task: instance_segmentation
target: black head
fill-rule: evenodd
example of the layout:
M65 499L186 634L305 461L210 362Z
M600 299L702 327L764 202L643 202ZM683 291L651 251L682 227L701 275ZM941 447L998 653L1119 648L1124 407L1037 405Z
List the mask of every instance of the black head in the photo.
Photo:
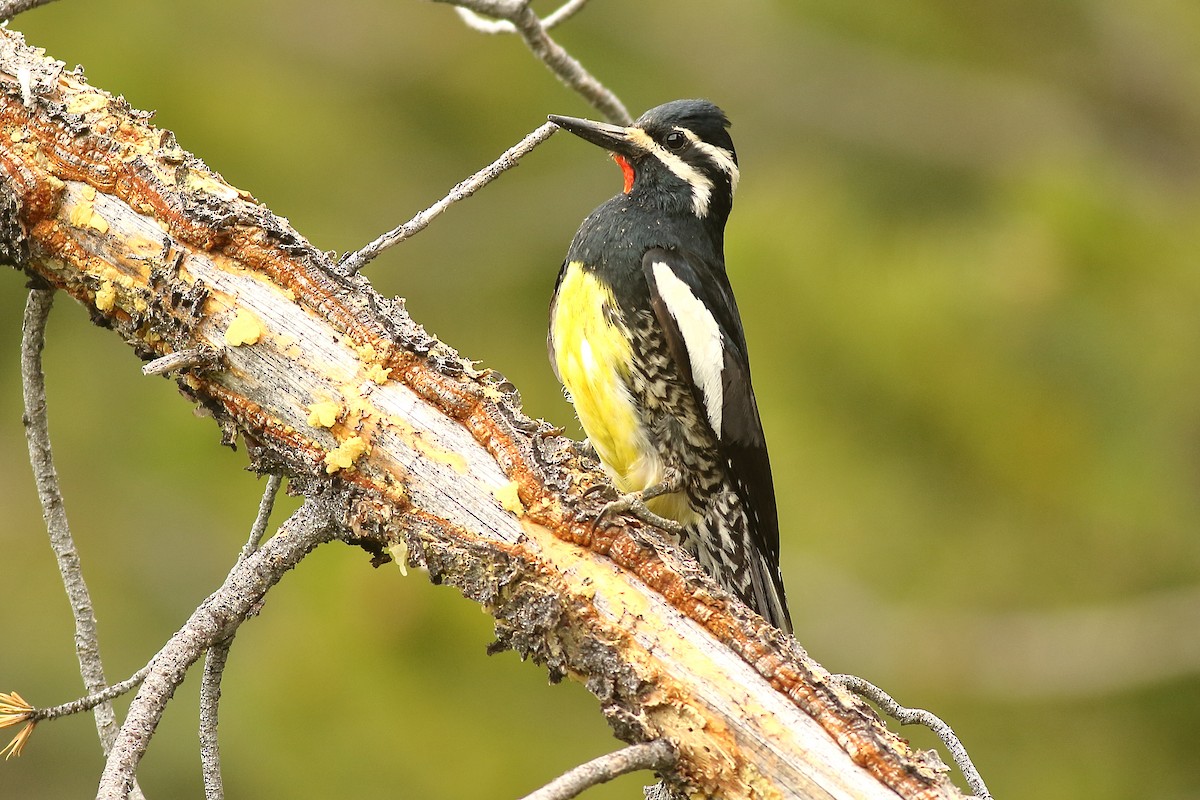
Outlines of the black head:
M650 109L630 126L625 127L575 118L552 115L548 118L560 127L611 152L625 174L625 190L633 199L671 213L689 213L722 229L732 206L732 197L739 178L736 154L728 129L729 121L719 107L705 100L677 100Z

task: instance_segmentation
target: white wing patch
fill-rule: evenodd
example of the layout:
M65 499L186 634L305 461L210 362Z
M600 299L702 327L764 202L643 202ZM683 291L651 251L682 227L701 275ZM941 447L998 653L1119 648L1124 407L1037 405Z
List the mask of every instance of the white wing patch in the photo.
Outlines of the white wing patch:
M724 366L723 339L718 323L704 304L671 269L667 263L659 261L653 264L653 272L659 294L679 328L691 363L692 377L704 403L706 415L714 431L720 437L722 428L723 393L722 376Z

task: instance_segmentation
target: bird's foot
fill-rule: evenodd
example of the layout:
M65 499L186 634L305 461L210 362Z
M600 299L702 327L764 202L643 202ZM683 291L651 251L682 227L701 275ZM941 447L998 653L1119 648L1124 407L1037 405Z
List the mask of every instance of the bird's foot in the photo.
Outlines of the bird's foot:
M669 470L663 480L640 491L624 494L606 504L597 516L597 521L619 514L627 513L646 523L662 528L677 537L681 534L683 526L678 522L655 513L648 507L647 502L660 496L677 492L682 488L682 481L677 471Z
M621 496L616 500L609 502L600 512L598 519L602 519L624 513L628 513L642 521L663 529L675 536L679 536L682 530L682 525L676 521L654 513L646 504L642 492L633 492Z

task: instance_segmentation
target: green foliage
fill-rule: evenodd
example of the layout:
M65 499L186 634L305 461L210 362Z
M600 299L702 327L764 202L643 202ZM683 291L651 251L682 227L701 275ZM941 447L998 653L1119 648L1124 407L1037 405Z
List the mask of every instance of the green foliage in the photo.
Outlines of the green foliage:
M1190 796L1200 785L1200 767L1188 750L1200 704L1195 666L1162 676L1159 652L1144 650L1149 678L1106 690L989 682L987 674L1030 671L1023 652L996 620L1123 603L1200 582L1200 400L1200 113L1200 11L1188 0L979 4L925 0L904 4L597 1L554 34L634 111L678 96L707 95L731 113L744 177L728 234L728 262L745 321L781 499L785 568L799 640L831 669L862 674L904 702L930 708L956 726L996 796L1063 800ZM143 3L59 1L13 22L30 40L143 109L234 184L253 193L324 249L350 250L423 208L553 113L588 114L514 39L470 33L444 5L378 2L332 7L282 2ZM564 769L613 746L592 699L576 684L546 688L543 673L508 654L486 659L489 620L453 593L332 546L286 578L232 649L221 726L229 796L520 796ZM110 678L137 669L225 574L249 528L261 486L163 379L142 378L132 354L63 298L51 320L46 354L52 431L70 513L96 603ZM557 136L494 184L368 268L381 292L404 295L415 318L463 352L506 374L521 388L529 413L572 425L545 358L546 305L558 264L582 215L619 187L619 174L590 148ZM23 278L0 272L0 441L0 561L8 578L0 607L0 685L45 706L78 693L67 615L24 460L16 356ZM21 759L0 764L0 797L87 797L101 768L90 719L44 724ZM143 766L150 797L199 796L193 675L172 706ZM594 792L596 799L638 797L635 777Z

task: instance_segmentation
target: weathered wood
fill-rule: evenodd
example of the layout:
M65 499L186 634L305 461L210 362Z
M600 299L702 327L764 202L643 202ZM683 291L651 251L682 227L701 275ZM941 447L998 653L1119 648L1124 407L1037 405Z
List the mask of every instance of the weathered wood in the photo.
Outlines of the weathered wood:
M834 684L798 645L716 587L693 562L633 519L619 526L591 525L604 500L604 476L547 423L524 417L514 388L496 373L480 370L411 321L399 300L380 297L362 276L346 274L278 217L176 145L173 134L150 126L147 117L25 45L19 34L0 30L0 257L85 304L97 325L115 330L145 359L199 347L220 354L216 364L186 368L176 375L183 393L211 412L230 440L241 436L257 469L287 472L302 489L340 493L354 510L349 521L359 544L379 554L389 551L427 568L432 580L455 585L495 616L498 641L545 665L553 676L582 680L597 697L617 736L629 743L667 737L678 747L680 761L668 779L693 792L726 798L960 798L935 754L914 752L859 701Z

